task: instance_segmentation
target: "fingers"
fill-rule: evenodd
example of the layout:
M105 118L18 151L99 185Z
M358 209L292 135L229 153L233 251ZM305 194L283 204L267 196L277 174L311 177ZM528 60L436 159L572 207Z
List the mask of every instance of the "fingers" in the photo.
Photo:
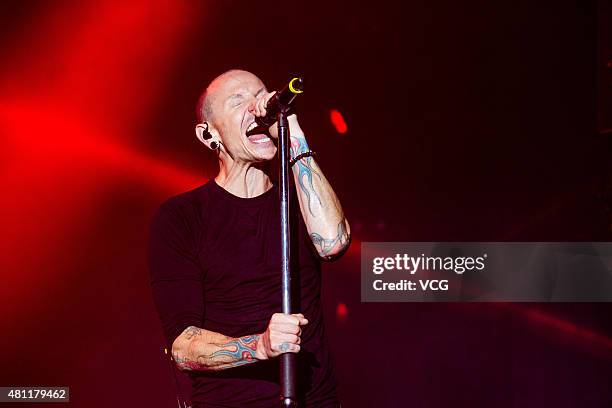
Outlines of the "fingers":
M299 313L300 314L293 314L291 315L299 319L299 323L300 325L304 325L308 324L308 320L305 318L303 314Z
M268 358L273 358L283 353L297 353L300 351L301 347L300 348L301 341L300 337L296 335L286 334L282 334L271 332L269 334L269 343L266 352Z
M269 357L275 357L283 353L291 352L296 353L300 351L302 329L301 327L309 322L302 314L289 314L277 313L272 316L268 327L267 334L269 341L268 352Z
M277 351L282 351L282 344L295 345L301 345L301 339L299 336L292 334L287 334L271 333L270 338L271 343L271 347Z
M276 332L288 334L292 334L300 336L302 332L302 331L301 327L295 324L283 323L271 323L270 328Z
M266 93L259 97L256 102L254 112L253 112L256 117L261 117L265 116L267 112L266 107L267 104L270 99L276 92L274 91L275 92Z
M297 353L299 352L301 348L299 345L288 343L282 343L279 347L279 354L286 353Z
M308 320L304 316L304 315L300 313L296 314L291 314L275 313L270 320L270 324L285 324L300 325L300 326L308 324Z

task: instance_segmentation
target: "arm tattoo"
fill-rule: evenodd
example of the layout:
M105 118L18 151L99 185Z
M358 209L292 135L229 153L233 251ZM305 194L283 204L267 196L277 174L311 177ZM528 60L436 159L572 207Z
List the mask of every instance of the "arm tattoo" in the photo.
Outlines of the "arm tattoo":
M227 343L219 345L221 349L211 354L209 358L214 361L220 361L224 360L229 363L232 367L247 364L255 361L255 355L257 348L257 344L259 340L259 335L252 335L238 338ZM227 361L228 357L232 362Z
M349 236L347 232L344 219L338 224L337 231L337 235L331 239L327 239L316 233L311 233L310 237L317 250L321 256L327 259L331 259L330 252L338 245L342 248L346 248L349 241Z
M194 371L201 370L202 366L198 363L189 359L186 357L181 357L177 354L173 352L173 358L178 367L182 370L189 371Z
M182 370L190 371L207 370L220 370L239 366L257 361L255 357L260 335L250 335L232 339L222 343L210 343L216 350L209 354L200 354L191 359L189 356L179 356L177 352L172 354L176 363ZM191 326L184 331L185 339L190 340L202 333L201 329Z
M318 217L313 210L313 206L318 203L323 215L327 211L323 206L320 196L314 186L313 179L313 175L316 175L321 182L323 179L321 172L316 163L311 157L305 157L295 162L298 170L297 177L299 187L306 197L310 214L314 218ZM350 235L347 230L346 220L343 218L337 226L337 232L335 237L328 239L315 232L310 233L310 237L321 258L328 260L340 255L348 248L350 241ZM291 155L294 157L309 150L308 144L304 138L300 137L291 137ZM340 215L342 211L338 208Z
M321 201L319 196L314 188L313 181L313 175L315 175L321 179L321 175L312 167L313 160L310 156L297 161L295 165L298 165L298 177L299 186L306 196L310 213L314 216L312 207L313 203L318 202L321 206ZM300 154L307 151L308 147L304 139L292 138L293 139L291 143L292 156L295 157Z
M185 334L187 340L191 340L194 337L201 335L201 329L197 327L193 326L189 326L188 328L184 330L184 334Z

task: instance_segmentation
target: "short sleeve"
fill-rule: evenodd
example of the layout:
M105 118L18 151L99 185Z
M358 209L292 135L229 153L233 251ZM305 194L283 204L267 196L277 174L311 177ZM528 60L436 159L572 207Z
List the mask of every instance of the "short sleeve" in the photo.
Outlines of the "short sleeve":
M171 201L161 205L154 216L151 223L147 260L150 274L150 280L153 298L169 348L177 337L189 326L202 327L204 314L203 277L198 260L194 230L197 226L196 219L191 213L180 206L173 205Z

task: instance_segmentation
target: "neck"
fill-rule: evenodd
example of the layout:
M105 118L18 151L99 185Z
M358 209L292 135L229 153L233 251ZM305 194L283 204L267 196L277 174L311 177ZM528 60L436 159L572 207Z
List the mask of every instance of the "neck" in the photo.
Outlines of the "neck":
M232 194L244 198L252 198L261 195L270 189L273 185L269 175L270 166L269 162L255 163L251 163L239 165L235 162L227 163L229 162L220 158L219 162L220 172L215 178L216 183Z

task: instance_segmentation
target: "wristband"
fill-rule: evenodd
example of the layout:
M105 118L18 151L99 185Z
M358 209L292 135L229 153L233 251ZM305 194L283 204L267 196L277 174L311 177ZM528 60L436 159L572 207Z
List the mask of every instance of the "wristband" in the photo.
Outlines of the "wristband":
M308 157L316 156L316 152L312 151L313 150L309 150L307 151L302 153L289 160L289 166L291 167L298 161L303 158Z

